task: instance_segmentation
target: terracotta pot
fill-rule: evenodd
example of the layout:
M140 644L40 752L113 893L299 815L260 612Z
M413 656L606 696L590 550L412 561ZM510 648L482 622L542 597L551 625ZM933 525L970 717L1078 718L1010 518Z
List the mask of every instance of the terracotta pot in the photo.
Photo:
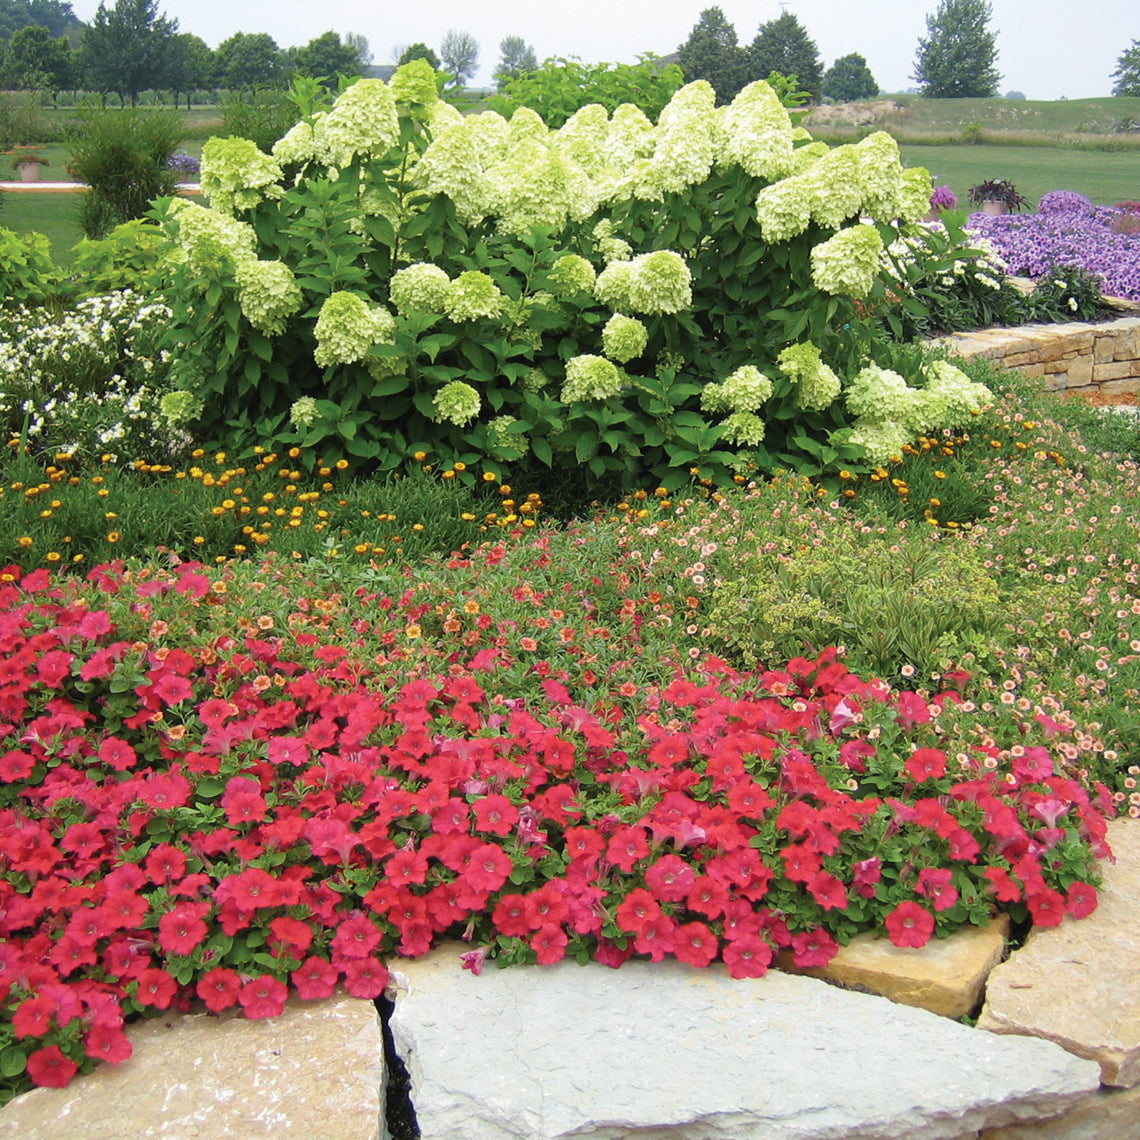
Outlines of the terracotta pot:
M981 211L987 215L998 216L1009 213L1009 207L1005 201L998 199L987 199L982 202L981 207Z

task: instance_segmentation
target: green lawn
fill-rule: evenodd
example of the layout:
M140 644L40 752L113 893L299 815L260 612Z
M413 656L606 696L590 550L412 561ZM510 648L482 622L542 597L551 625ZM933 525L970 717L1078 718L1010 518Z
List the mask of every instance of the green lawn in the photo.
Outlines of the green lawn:
M1084 151L1060 147L993 146L952 145L948 146L924 146L905 144L901 146L904 163L909 166L925 166L931 173L935 185L949 185L965 208L967 188L984 180L1009 179L1034 207L1041 196L1050 190L1069 190L1085 195L1098 204L1111 205L1119 201L1140 199L1140 157L1137 153Z
M51 241L53 259L63 267L70 266L72 259L72 247L84 236L78 220L79 194L66 192L31 192L22 190L4 193L0 207L0 225L16 232L37 232L45 234Z

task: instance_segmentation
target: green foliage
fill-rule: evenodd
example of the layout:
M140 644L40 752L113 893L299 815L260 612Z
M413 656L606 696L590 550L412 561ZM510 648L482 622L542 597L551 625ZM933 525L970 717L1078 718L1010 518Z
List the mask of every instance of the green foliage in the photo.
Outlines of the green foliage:
M417 62L385 84L366 79L348 88L327 112L311 89L294 92L305 119L274 148L278 163L241 140L211 140L203 154L202 185L213 201L210 211L181 200L161 204L161 220L182 249L164 293L174 307L171 350L180 393L167 403L171 416L209 443L246 454L257 445L344 455L383 471L401 469L417 453L464 476L582 477L592 488L621 489L650 480L671 489L698 475L727 483L738 472L784 468L823 478L867 460L851 431L866 428L838 396L867 361L867 328L856 319L856 298L873 285L883 238L897 231L856 221L866 211L893 218L926 212L930 189L924 172L904 173L886 135L832 153L796 131L770 86L754 84L725 112L718 159L712 145L713 92L701 83L678 91L656 128L632 106L608 119L601 107L586 108L553 134L531 110L518 112L510 124L493 113L465 118L438 102L434 74ZM904 394L874 410L875 433L916 393L899 377ZM637 148L616 164L603 144Z
M24 92L0 91L0 149L6 150L14 146L42 143L47 133L47 125L39 97L36 93Z
M439 71L441 67L440 59L432 49L422 42L418 42L409 46L402 51L397 62L401 65L420 59L425 60L434 71Z
M12 36L4 55L2 72L4 85L9 88L21 90L57 90L70 86L74 75L73 54L67 39L62 36L55 38L44 26L30 26L21 29Z
M258 89L281 86L286 74L282 52L272 37L266 33L239 33L233 35L219 45L214 54L215 78L221 86L235 90Z
M999 587L972 550L949 542L940 546L902 547L885 538L841 531L820 545L785 552L743 555L738 562L739 576L713 589L709 624L715 639L730 649L745 665L770 664L805 651L810 657L827 645L846 645L849 668L894 680L902 678L905 666L925 677L953 666L965 652L985 653L1001 617Z
M753 77L766 76L773 71L797 79L799 86L814 99L818 99L821 93L823 73L817 46L792 12L784 11L777 19L761 24L757 34L747 51L749 76Z
M62 36L66 33L78 30L84 25L72 10L72 4L61 0L0 0L0 41L9 40L21 29L34 26L45 27L53 37Z
M1117 68L1111 75L1115 81L1112 92L1113 96L1140 96L1140 40L1133 39L1130 45L1117 60Z
M297 111L287 92L279 89L264 88L244 93L224 96L221 101L222 121L217 136L248 139L256 144L259 149L268 152L296 121Z
M330 30L315 38L292 54L292 65L294 70L310 77L327 79L335 88L337 75L349 76L356 74L359 68L359 54L357 49L350 44L343 42L339 34Z
M993 7L985 0L940 0L936 13L926 17L927 35L918 40L914 77L923 96L930 98L986 97L996 95L1001 77L995 66L997 54L995 33L988 29Z
M536 70L538 66L533 47L526 43L519 35L508 35L500 42L500 60L494 71L494 78L499 88L507 81L517 79L528 72Z
M868 67L865 57L857 53L851 53L836 60L822 77L821 92L824 97L840 102L849 102L876 98L880 87Z
M30 305L41 305L54 296L59 289L60 281L58 272L51 258L49 240L41 234L29 233L20 235L0 226L0 295L5 306Z
M711 83L720 102L729 102L747 82L748 67L744 51L738 44L736 29L727 21L719 6L703 10L687 40L678 48L678 60L686 81L691 82L702 79Z
M611 113L623 104L634 104L654 121L684 81L681 71L676 65L661 65L653 55L642 55L637 64L584 63L576 58L551 58L544 61L542 66L501 84L499 93L487 100L488 108L508 118L521 106L537 112L551 129L560 128L578 109L591 104L599 104Z
M80 291L87 296L128 289L145 296L158 292L161 282L162 247L166 244L164 235L153 223L138 219L117 225L102 239L82 239L74 250L73 276Z
M85 82L90 88L102 92L113 91L137 104L140 91L161 85L168 54L179 24L158 14L158 0L116 0L110 10L101 2L83 37L80 53Z
M182 122L177 112L136 108L116 110L87 109L79 114L79 126L69 142L68 168L90 188L82 195L83 230L88 238L101 237L116 225L145 215L154 199L173 192L177 176L166 165L182 141Z

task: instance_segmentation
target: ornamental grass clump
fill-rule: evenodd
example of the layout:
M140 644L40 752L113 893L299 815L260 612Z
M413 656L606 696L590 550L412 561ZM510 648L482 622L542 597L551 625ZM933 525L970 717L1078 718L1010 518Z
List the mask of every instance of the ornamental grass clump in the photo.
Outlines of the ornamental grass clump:
M390 85L367 79L351 85L330 105L305 83L295 93L304 118L267 154L240 138L205 148L201 178L210 205L172 200L158 209L176 251L164 288L173 309L171 347L180 395L167 402L171 418L202 441L247 452L256 444L347 458L383 471L405 469L416 452L469 478L480 464L497 478L536 479L553 470L609 494L650 482L676 489L690 473L727 483L736 473L790 468L817 477L876 461L839 393L879 352L858 317L862 300L881 289L881 252L929 208L930 180L922 170L903 170L895 143L883 133L831 150L796 126L768 83L751 84L726 108L701 81L676 90L655 123L635 106L582 107L554 129L531 109L466 116L436 99L427 65L418 60L397 72ZM772 386L766 399L745 404L703 394L727 386L740 368L755 368ZM897 420L879 431L907 443L913 429ZM505 447L504 416L518 446Z

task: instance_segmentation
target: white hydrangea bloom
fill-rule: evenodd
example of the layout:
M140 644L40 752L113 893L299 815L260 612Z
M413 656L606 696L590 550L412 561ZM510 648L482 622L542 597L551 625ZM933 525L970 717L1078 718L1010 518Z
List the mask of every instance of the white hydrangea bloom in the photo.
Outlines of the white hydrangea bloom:
M972 381L963 371L946 361L933 361L923 369L928 381L924 392L935 402L937 417L936 426L949 427L959 427L968 423L971 418L994 400L993 393L986 385Z
M314 160L317 154L319 125L328 114L324 111L318 111L311 117L311 121L302 120L296 124L280 139L272 147L272 156L281 165L304 165Z
M228 215L179 198L170 203L167 217L173 219L176 229L176 240L191 270L202 277L212 277L227 266L231 268L244 261L256 260L256 234L251 226Z
M532 140L545 143L550 133L549 129L540 115L530 107L520 106L512 113L507 134L507 147L519 146L524 140Z
M482 272L473 270L463 272L451 283L444 301L446 315L454 321L459 322L471 321L483 318L493 318L502 314L505 298L492 278Z
M861 180L864 191L864 208L870 216L883 221L891 221L899 216L903 181L903 169L898 145L895 139L886 132L877 131L853 145L861 170ZM923 214L930 208L928 196Z
M597 222L592 231L594 237L598 244L598 251L603 260L607 262L622 262L630 260L632 256L632 246L624 239L614 233L613 222L606 217Z
M755 414L748 412L735 412L726 418L721 425L722 433L722 438L742 446L756 446L763 440L765 433L765 424Z
M633 166L627 188L633 197L648 200L659 200L667 193L680 193L691 185L702 183L707 179L716 157L712 132L716 93L707 81L699 80L676 91L659 117L652 158Z
M408 113L419 120L429 116L432 108L440 101L436 81L436 73L425 59L415 59L399 66L388 82L388 86L399 113Z
M554 264L551 270L551 276L564 295L592 291L596 278L596 272L592 264L584 258L575 254L566 254L559 258Z
M405 316L411 313L442 315L446 312L447 300L452 281L443 269L431 263L418 262L401 269L392 275L389 284L389 294L391 302L400 314Z
M831 405L841 392L841 382L835 372L822 361L819 349L808 341L787 347L779 354L777 361L782 371L791 378L797 387L797 406L804 409L824 410Z
M616 108L610 119L608 132L603 144L603 148L606 164L612 171L625 171L639 160L650 158L653 152L655 129L653 124L640 108L630 102Z
M791 173L793 162L793 139L791 119L769 83L758 81L749 84L741 90L729 105L718 110L714 129L718 158L722 162L738 165L751 175L773 183Z
M498 453L498 458L517 458L528 453L529 443L525 435L510 430L518 421L515 416L503 415L493 419L486 425L492 451Z
M837 295L863 297L870 291L877 273L883 249L882 240L875 226L860 223L841 230L828 240L814 247L811 254L813 281L821 290Z
M815 221L826 228L837 229L852 218L858 217L863 203L862 168L853 146L845 145L831 150L808 168L802 176L808 191L812 215Z
M200 184L213 209L228 214L251 208L265 198L280 198L284 192L279 183L282 177L281 167L277 160L265 154L249 139L212 137L204 144L202 152Z
M319 409L314 398L306 396L298 399L291 406L289 417L290 423L297 427L310 427L319 417Z
M692 301L690 269L682 257L673 251L659 250L640 255L632 260L629 276L629 300L632 310L637 313L650 314L676 313L688 308Z
M608 358L620 364L624 364L642 355L648 343L648 331L642 322L634 318L615 313L607 322L602 331L603 351Z
M772 395L773 385L770 379L755 366L745 365L737 369L719 384L707 384L701 394L701 405L706 411L729 412L755 413Z
M339 95L327 116L320 121L316 135L317 159L330 167L341 169L350 164L356 156L381 157L399 143L399 123L395 100L387 85L380 79L359 79Z
M484 168L470 120L484 120L484 115L450 120L447 116L435 113L432 122L433 139L414 168L412 179L416 186L427 193L441 193L452 199L461 222L470 225L477 224L491 212L490 197L491 187L484 175Z
M594 296L603 304L616 311L629 313L633 311L630 295L630 284L633 265L631 261L620 260L609 263L597 276L594 286Z
M322 305L314 330L317 341L314 359L322 367L359 362L365 358L374 343L394 343L395 325L393 317L383 306L370 304L355 293L339 291L331 294Z
M554 143L568 159L595 178L607 173L606 146L610 130L609 117L604 107L599 104L589 104L580 108L555 132Z
M806 230L811 221L812 201L809 184L805 182L805 174L777 182L760 190L755 203L763 239L770 244L777 244L797 236Z
M280 260L265 261L247 258L236 265L237 298L243 313L253 326L269 336L279 335L285 331L287 320L301 309L304 300L302 292L290 267Z
M446 421L462 427L478 416L481 406L481 399L477 391L463 381L452 381L439 390L433 400L438 422Z
M596 186L581 168L556 149L535 138L525 137L514 145L504 160L493 167L489 174L494 188L490 208L499 218L499 229L521 237L537 227L548 227L558 231L564 228L568 219L583 220L595 211L597 205Z
M868 459L874 463L884 463L895 457L900 457L905 446L915 437L903 424L887 420L872 420L860 418L856 420L852 427L850 442L866 449Z
M565 404L604 399L619 394L624 384L623 373L610 361L598 355L584 354L570 359L566 366L566 378L559 399Z

